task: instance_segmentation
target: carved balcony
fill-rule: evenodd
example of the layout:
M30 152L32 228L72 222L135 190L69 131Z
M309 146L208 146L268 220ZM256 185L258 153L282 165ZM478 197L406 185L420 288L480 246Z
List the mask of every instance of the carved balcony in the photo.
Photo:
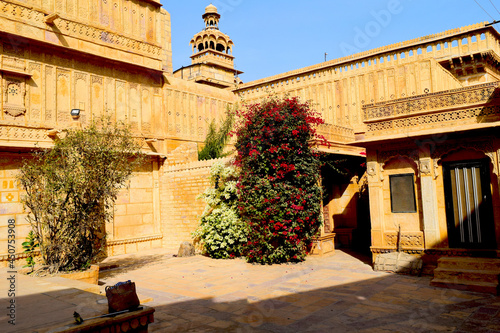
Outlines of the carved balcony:
M434 133L455 132L492 127L499 125L500 117L500 82L492 82L469 87L439 92L373 104L364 105L363 110L365 129L364 135L357 135L357 141L371 141L384 138L393 138L422 135Z

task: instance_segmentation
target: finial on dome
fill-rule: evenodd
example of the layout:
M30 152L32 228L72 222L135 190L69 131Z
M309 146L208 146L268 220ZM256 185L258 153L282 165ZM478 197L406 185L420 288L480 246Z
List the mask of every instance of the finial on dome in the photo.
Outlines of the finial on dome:
M205 8L205 14L214 13L218 13L217 10L217 8L211 3L210 5Z

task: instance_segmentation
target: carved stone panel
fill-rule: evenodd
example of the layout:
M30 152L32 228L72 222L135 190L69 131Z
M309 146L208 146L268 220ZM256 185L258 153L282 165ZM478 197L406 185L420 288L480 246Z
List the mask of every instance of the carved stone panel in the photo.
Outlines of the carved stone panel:
M4 83L3 81L4 93L3 91L4 100L3 109L5 113L13 117L17 117L25 114L26 112L25 95L26 97L26 83L24 78L18 77L8 76L4 76Z
M413 233L410 232L406 233L401 233L401 246L409 248L423 248L424 246L423 236L422 233ZM391 233L385 233L384 238L387 246L391 246L397 247L397 241L398 235L395 231Z

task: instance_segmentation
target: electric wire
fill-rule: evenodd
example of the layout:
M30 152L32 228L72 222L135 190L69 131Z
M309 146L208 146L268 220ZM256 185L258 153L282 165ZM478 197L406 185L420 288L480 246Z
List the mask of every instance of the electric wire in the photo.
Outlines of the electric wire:
M489 0L489 1L495 9L497 12L498 13L500 14L500 12L497 7L496 7L492 1L493 0Z
M474 2L488 15L494 22L494 18L480 5L477 0L474 0Z

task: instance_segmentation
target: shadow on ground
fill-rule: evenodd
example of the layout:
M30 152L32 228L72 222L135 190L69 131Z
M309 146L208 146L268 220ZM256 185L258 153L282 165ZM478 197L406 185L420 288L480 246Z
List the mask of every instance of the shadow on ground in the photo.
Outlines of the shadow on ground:
M130 275L136 282L138 293L155 299L147 305L155 307L155 323L150 325L150 332L432 332L440 331L469 332L500 332L500 298L493 295L429 287L430 278L405 276L373 272L365 265L357 263L355 267L365 267L363 271L336 261L336 256L307 265L287 265L275 267L250 265L233 261L212 261L206 258L176 258L175 265L165 265L169 261L163 255L158 262L153 255L134 268L130 266L114 277L120 279ZM76 309L84 316L95 315L96 311L103 311L102 296L89 293L76 293L71 289L54 292L43 292L18 298L17 327L5 327L6 316L1 314L0 332L45 332L42 328L59 323L63 326L73 321L72 314ZM192 279L180 282L180 274L189 275ZM171 276L161 279L166 273L179 274L178 279ZM266 278L266 272L280 273ZM0 303L5 305L8 299L1 298Z

